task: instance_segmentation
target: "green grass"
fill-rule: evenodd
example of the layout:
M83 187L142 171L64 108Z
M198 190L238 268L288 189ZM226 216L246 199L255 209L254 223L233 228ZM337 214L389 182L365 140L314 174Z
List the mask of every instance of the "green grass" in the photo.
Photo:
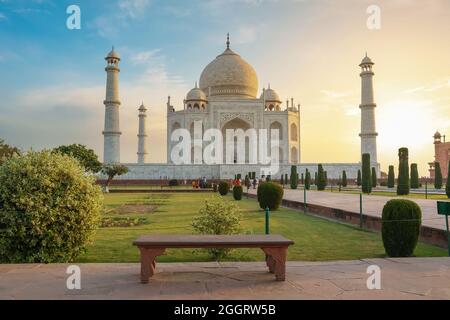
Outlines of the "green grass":
M137 204L158 205L158 209L152 213L134 214L121 215L121 217L129 217L133 218L145 216L149 224L134 227L120 228L100 228L97 232L94 243L87 248L87 252L76 260L79 262L103 263L108 262L139 262L138 248L132 246L132 242L141 235L150 234L192 234L191 221L197 214L205 199L214 196L209 194L195 194L177 193L175 194L108 194L105 198L105 217L110 217L116 215L112 210L124 204ZM272 234L280 234L295 241L295 245L289 248L288 260L312 261L349 260L365 258L385 257L384 250L379 234L311 216L292 210L283 208L271 214L270 226ZM242 224L243 233L249 233L260 234L264 233L264 214L255 200L244 200L237 202L242 210L244 218ZM210 261L209 255L203 250L178 249L170 249L157 261L166 262L177 262ZM253 249L240 249L232 252L226 261L262 261L264 256L261 250ZM446 256L447 252L441 248L420 243L416 248L415 255L421 257ZM230 195L227 200L233 201Z

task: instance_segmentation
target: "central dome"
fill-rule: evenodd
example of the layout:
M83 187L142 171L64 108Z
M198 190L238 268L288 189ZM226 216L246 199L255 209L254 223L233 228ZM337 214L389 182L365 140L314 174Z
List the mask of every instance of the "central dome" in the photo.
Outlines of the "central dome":
M256 98L258 87L258 81L256 73L253 67L228 47L225 51L209 64L206 67L203 71L200 78L200 89L204 91L208 96L230 96L246 98Z

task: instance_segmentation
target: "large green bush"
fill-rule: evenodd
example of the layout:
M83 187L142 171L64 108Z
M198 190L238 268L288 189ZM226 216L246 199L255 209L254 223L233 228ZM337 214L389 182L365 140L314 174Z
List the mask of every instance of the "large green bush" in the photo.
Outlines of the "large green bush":
M235 204L220 197L215 196L210 199L206 200L204 206L199 211L199 216L195 217L192 223L192 225L195 231L200 234L213 235L230 235L239 233L242 216L239 208ZM215 260L219 260L228 254L230 250L228 249L210 249L208 250Z
M92 149L88 149L86 146L79 144L73 144L71 145L65 145L54 149L53 151L68 155L78 160L83 167L84 167L86 171L94 173L99 173L102 169L102 163L98 159L98 157Z
M7 263L42 263L69 262L76 258L90 241L99 224L102 205L102 194L93 177L86 175L83 167L74 159L65 155L45 151L41 152L30 152L24 156L12 158L0 167L0 262Z
M258 186L257 193L257 198L261 209L266 209L267 207L272 211L276 211L279 207L282 201L283 196L284 192L283 188L279 184L270 182L262 183Z
M422 215L420 207L415 202L408 200L395 199L390 201L383 207L382 218L382 236L383 242L387 255L391 257L408 257L412 255L417 244L420 232Z
M243 187L241 186L234 186L233 189L233 198L238 201L242 200L243 192Z
M218 190L219 190L220 195L225 196L228 194L230 188L229 184L225 181L221 181L219 184Z

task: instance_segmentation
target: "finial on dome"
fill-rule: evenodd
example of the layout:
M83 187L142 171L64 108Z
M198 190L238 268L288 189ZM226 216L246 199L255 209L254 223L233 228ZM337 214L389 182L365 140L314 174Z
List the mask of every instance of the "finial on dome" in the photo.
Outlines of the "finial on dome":
M227 43L227 49L231 48L230 47L230 37L228 32L227 35L227 40L226 45Z
M199 88L198 87L198 82L196 80L195 85L195 89Z
M270 90L271 89L270 84L269 82L268 84L268 89Z

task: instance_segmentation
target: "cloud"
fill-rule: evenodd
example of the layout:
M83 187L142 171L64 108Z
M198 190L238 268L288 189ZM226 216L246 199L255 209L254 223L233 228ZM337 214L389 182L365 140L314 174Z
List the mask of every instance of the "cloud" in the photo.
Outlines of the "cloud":
M131 62L135 64L148 63L154 60L160 60L161 58L162 57L157 54L162 50L160 49L155 49L151 50L135 53L131 55Z
M5 20L7 20L7 17L4 13L0 12L0 21Z
M327 97L336 99L337 98L345 98L350 96L352 94L348 92L338 92L326 90L321 90L321 94L322 93Z
M431 92L438 91L438 90L446 88L450 88L450 79L442 79L444 80L439 80L434 82L434 83L414 88L405 90L402 93L408 94L424 92Z
M143 13L146 8L151 4L151 0L119 0L117 4L119 8L123 15L130 18L135 19L142 16Z

